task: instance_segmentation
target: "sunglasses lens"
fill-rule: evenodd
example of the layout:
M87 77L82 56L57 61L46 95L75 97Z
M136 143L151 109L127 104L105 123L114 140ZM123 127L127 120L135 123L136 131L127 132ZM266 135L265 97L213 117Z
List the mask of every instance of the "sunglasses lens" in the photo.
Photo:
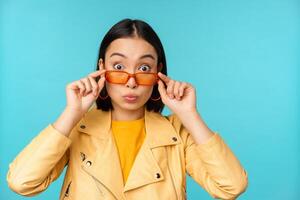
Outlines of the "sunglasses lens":
M136 79L138 83L138 84L145 85L151 85L155 84L156 80L156 76L154 74L140 73L141 74L137 73L136 75Z
M125 72L119 71L107 71L106 74L106 78L109 82L119 84L125 84L128 80L128 74ZM136 80L139 85L153 85L155 84L157 79L155 74L145 73L136 73L135 75Z
M106 79L107 78L109 82L113 83L122 84L126 83L127 79L127 75L128 76L125 72L123 72L107 71L107 75Z

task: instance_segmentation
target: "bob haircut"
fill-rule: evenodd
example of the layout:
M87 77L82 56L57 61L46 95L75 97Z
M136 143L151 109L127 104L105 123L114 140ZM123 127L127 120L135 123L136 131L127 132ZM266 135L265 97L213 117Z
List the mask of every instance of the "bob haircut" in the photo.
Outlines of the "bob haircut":
M155 32L150 25L145 22L141 20L123 19L117 23L107 32L102 41L99 50L96 69L99 70L98 60L99 61L101 57L105 63L105 54L108 47L114 40L121 38L129 38L138 37L143 39L149 43L153 46L156 52L158 57L157 68L159 71L159 63L162 63L161 67L160 72L167 75L167 68L165 55L163 47L161 42L159 38ZM164 107L164 105L161 99L154 101L150 99L152 98L157 99L160 95L158 88L158 84L153 86L153 90L150 98L146 103L146 108L148 111L152 111L156 112L161 113ZM108 95L105 84L103 88L100 92L101 97L105 97L108 96L106 99L101 99L99 96L96 100L97 109L100 109L104 111L113 110L113 107L111 102L111 98ZM101 78L97 76L96 81L97 81Z

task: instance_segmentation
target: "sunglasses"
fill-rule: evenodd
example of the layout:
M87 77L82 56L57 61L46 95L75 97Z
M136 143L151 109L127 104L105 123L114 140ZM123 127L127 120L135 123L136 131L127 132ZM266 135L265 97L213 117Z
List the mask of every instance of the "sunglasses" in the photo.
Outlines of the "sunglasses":
M125 84L131 78L129 77L134 77L138 85L152 86L153 85L157 84L159 78L157 74L158 73L140 72L139 72L132 74L125 71L114 70L110 70L105 72L105 77L108 82L116 84Z

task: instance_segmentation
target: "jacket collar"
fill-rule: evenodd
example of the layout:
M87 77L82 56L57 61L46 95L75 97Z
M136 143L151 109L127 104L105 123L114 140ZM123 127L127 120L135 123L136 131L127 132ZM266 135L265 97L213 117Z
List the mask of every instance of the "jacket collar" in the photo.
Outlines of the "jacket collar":
M77 130L90 136L102 140L101 145L98 146L95 154L88 156L88 162L93 163L89 167L82 163L81 167L96 180L97 185L100 183L111 191L117 199L125 199L124 193L140 187L146 185L156 182L165 180L165 175L160 167L160 165L152 152L152 148L169 145L173 145L181 143L177 133L168 119L160 114L145 109L145 122L146 136L133 164L127 180L125 184L124 183L117 150L112 134L111 123L111 111L106 111L98 110L95 105L89 110L78 124ZM163 154L166 152L162 149L158 148L157 151ZM111 172L109 177L107 172Z
M145 107L145 127L147 136L146 137L146 141L150 148L161 146L172 145L180 143L180 139L173 139L175 138L179 138L177 133L172 125L168 119L160 114L153 111L148 111ZM84 115L82 119L77 126L77 130L79 131L100 139L108 139L111 127L111 110L107 111L103 111L97 108L94 104L88 112Z

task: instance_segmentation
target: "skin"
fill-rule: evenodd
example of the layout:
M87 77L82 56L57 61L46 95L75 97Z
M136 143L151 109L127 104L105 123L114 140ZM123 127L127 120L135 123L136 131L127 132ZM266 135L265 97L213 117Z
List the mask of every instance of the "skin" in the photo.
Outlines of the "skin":
M195 89L191 84L174 80L167 76L159 72L158 74L160 79L158 83L160 87L158 87L163 103L169 107L180 119L185 127L193 136L198 144L206 142L214 133L210 130L202 119L196 108L196 94ZM157 62L157 56L154 48L144 40L135 36L134 38L124 38L118 39L112 42L107 50L105 57L105 66L102 59L99 60L100 69L115 70L114 65L119 63L124 64L120 68L130 73L134 73L141 70L141 64L147 64L152 68L147 70L150 72L157 72L158 68L156 64ZM154 86L143 86L137 85L134 78L132 76L125 85L106 83L106 88L108 93L112 100L112 104L114 108L112 115L112 120L133 120L138 119L144 116L144 107L151 95ZM125 102L122 96L129 93L133 93L139 96L137 103L130 104ZM154 59L148 58L140 59L141 56L146 54L153 55ZM120 53L127 57L118 56L118 55L110 57L115 52ZM166 87L164 86L163 82L165 83Z
M118 70L125 71L129 73L144 72L157 72L157 55L155 50L151 44L140 38L136 37L132 38L122 38L114 40L109 46L106 52L105 57L105 64L101 58L99 61L99 65L100 69L113 70ZM113 84L106 81L106 89L111 99L112 104L114 109L112 112L112 120L133 120L141 118L144 116L144 107L146 103L151 96L153 90L153 86L138 85L132 76L125 85L117 84ZM137 102L133 103L128 103L125 101L123 96L127 94L133 94L138 96ZM141 57L146 54L150 54L153 58L148 57L142 58ZM115 53L119 53L125 56L125 57L118 55L111 55Z
M100 70L91 73L86 77L68 84L66 88L67 105L64 111L60 116L53 124L54 128L67 136L69 135L70 131L86 112L99 95L101 90L105 85L108 94L111 98L114 109L112 112L112 119L125 121L138 119L144 117L144 108L145 104L151 96L153 90L153 86L146 86L138 85L133 77L129 79L127 83L123 85L119 84L112 84L106 81L104 74L106 70L124 70L130 73L141 71L158 72L161 66L161 62L157 67L157 57L155 49L149 43L142 39L137 37L131 38L123 38L114 40L109 46L106 52L105 59L105 63L101 58L98 63ZM214 135L205 123L197 109L196 104L196 92L194 87L189 83L174 80L167 76L159 72L158 90L160 94L163 103L175 114L179 117L183 125L192 136L197 144L203 144ZM128 93L138 95L138 101L134 103L127 103L122 96ZM141 59L144 54L151 55L153 58L146 57ZM110 56L114 53L121 53L123 56L118 55ZM98 82L94 81L97 76L101 76Z

